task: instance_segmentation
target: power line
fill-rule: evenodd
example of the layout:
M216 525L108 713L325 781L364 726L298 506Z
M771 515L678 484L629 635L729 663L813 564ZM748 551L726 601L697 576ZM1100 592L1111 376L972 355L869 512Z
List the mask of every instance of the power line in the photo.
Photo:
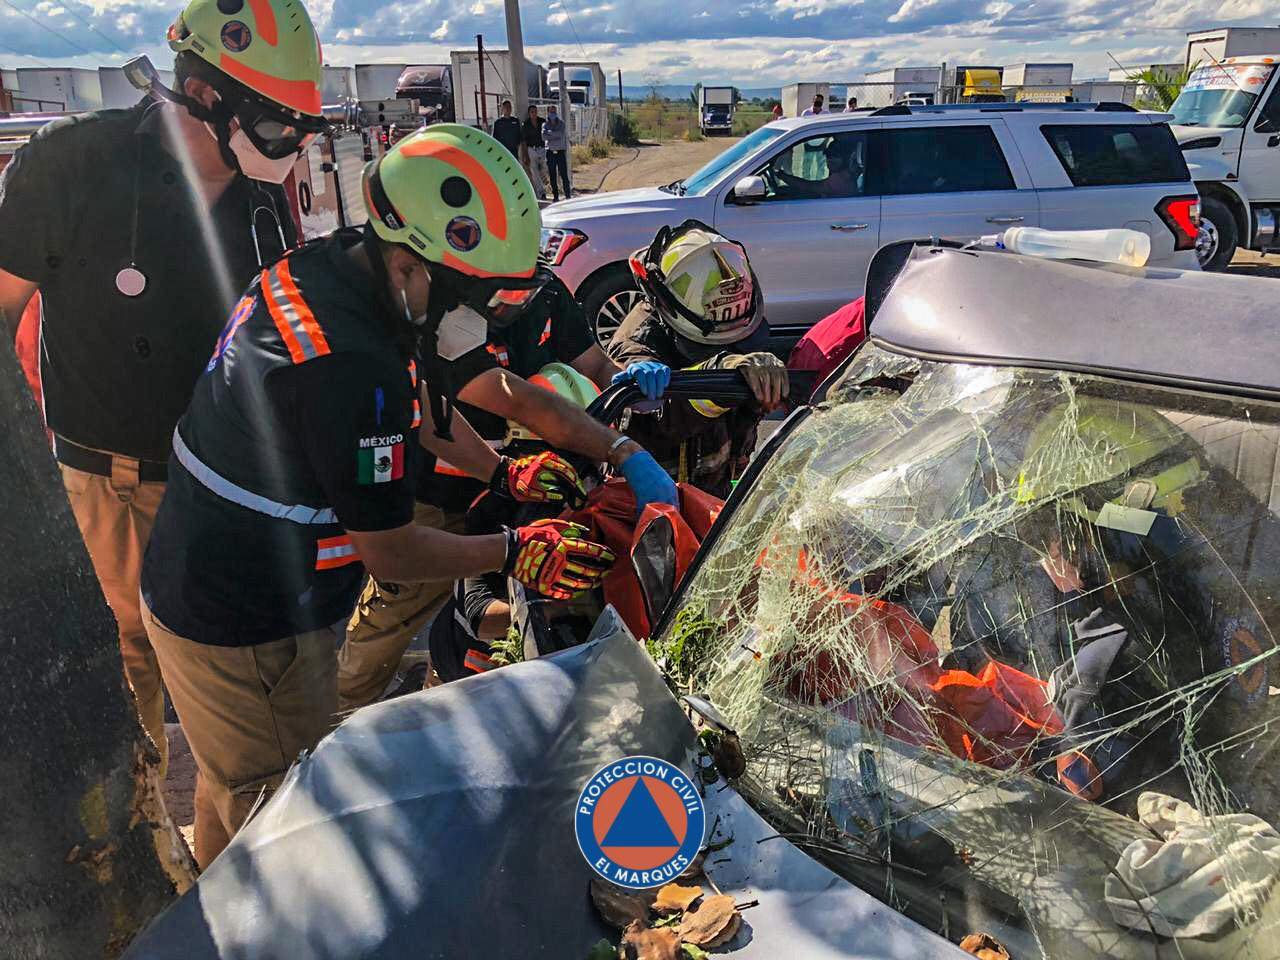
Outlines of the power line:
M130 53L122 47L116 41L99 30L94 26L91 20L80 14L78 14L70 6L68 0L63 0L63 6L85 26L91 31L106 41L118 51L126 56Z
M42 29L58 37L71 46L89 56L94 56L93 52L83 47L60 32L45 24L27 11L17 6L9 0L0 0L6 6L30 20Z
M568 0L560 0L561 6L565 13L566 19L569 24L582 53L584 58L587 59L587 53L579 37L569 11Z

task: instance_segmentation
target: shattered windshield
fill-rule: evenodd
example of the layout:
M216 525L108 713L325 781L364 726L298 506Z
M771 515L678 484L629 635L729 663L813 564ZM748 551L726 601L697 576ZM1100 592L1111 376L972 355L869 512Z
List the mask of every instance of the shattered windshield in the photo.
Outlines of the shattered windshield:
M688 584L672 624L653 646L682 684L707 693L743 737L749 765L739 789L785 837L885 902L953 941L978 933L994 937L1016 958L1274 957L1280 906L1271 888L1280 866L1279 674L1273 678L1280 610L1280 522L1273 511L1280 437L1277 405L1130 385L1091 376L916 360L868 346L825 405L797 427L773 457Z

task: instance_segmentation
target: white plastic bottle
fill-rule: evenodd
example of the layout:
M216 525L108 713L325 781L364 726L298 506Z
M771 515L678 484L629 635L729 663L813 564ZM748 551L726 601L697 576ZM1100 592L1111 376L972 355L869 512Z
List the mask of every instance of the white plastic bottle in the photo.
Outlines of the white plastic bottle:
M1012 227L999 234L982 238L982 246L1001 247L1015 253L1051 259L1079 259L1141 267L1147 263L1150 255L1150 239L1145 233L1126 229L1113 229L1061 231L1029 227Z

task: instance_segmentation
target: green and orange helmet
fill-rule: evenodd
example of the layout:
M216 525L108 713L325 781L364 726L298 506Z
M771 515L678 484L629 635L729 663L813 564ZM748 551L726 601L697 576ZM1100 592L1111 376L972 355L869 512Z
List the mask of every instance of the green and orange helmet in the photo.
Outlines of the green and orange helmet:
M381 240L404 245L426 261L446 267L472 280L533 280L537 271L541 229L540 213L529 178L512 154L486 133L460 124L435 124L412 134L363 168L363 193L372 228Z
M267 157L277 158L298 150L324 125L321 94L322 60L321 44L305 7L298 0L191 0L168 30L168 44L175 52L200 58L200 76L210 81L256 147Z

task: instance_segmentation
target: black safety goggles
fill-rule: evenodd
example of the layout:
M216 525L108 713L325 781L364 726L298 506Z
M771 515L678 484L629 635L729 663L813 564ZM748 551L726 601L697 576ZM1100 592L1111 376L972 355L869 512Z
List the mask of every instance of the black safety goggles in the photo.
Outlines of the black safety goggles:
M279 159L299 153L307 147L315 137L324 131L327 125L323 118L294 113L246 91L237 96L230 96L222 91L224 102L256 149L269 159Z

